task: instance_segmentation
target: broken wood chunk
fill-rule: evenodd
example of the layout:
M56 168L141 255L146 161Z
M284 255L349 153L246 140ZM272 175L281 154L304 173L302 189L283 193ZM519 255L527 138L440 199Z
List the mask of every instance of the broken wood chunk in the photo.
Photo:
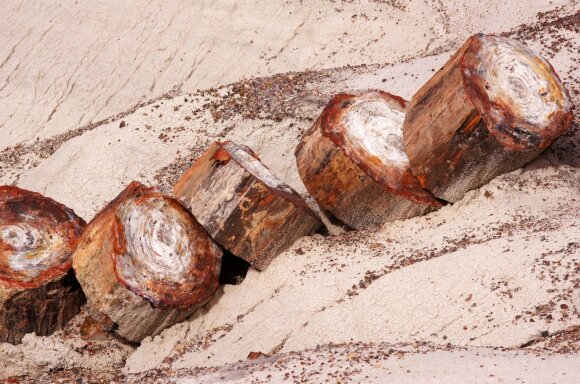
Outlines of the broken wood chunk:
M25 334L33 332L40 336L45 336L63 328L65 324L77 314L85 301L85 297L72 271L72 256L85 227L85 222L70 209L55 201L37 193L10 186L0 186L0 342L20 343Z
M165 196L153 188L147 188L134 181L90 222L73 257L73 266L88 300L93 319L99 322L104 329L113 330L120 336L132 342L139 342L147 336L154 335L189 316L196 309L208 301L217 290L222 251L211 239L203 228L187 210L175 199Z
M255 153L246 147L239 146L231 142L215 142L183 175L174 188L174 195L183 202L213 238L225 248L238 257L244 259L257 269L262 270L270 263L272 259L299 238L314 233L321 225L321 221L314 211L304 202L300 195L279 179L266 167L260 161Z
M350 227L357 229L378 228L386 222L422 215L440 207L441 203L420 186L410 170L408 160L402 146L402 127L407 103L399 97L380 91L372 91L359 95L339 94L330 101L318 119L302 139L295 152L299 174L307 189L320 205Z
M404 145L414 174L423 186L437 197L455 203L468 191L481 186L500 174L512 171L531 161L569 128L572 120L572 103L557 74L547 61L516 41L497 36L479 34L470 38L450 59L413 97L408 108L404 124Z

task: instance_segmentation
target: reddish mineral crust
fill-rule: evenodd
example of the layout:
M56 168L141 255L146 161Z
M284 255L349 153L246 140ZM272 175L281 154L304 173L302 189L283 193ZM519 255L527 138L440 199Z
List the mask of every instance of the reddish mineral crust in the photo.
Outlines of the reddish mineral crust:
M71 254L75 249L85 226L84 221L71 210L51 199L37 193L10 186L0 186L0 282L8 287L27 288L35 288L47 281L64 275L70 270L72 263Z
M141 196L128 199L119 205L113 228L114 244L113 263L118 280L130 290L151 302L156 307L185 309L193 305L204 302L215 293L218 287L218 279L220 267L220 249L209 237L203 228L179 202L152 189L148 189Z
M359 96L344 94L336 95L329 103L321 115L321 123L322 135L330 140L366 174L390 192L403 196L417 202L423 203L437 207L441 205L428 192L422 189L410 170L409 161L403 148L402 137L402 130L407 102L400 97L381 91L371 91Z
M464 86L468 97L483 118L489 130L504 147L515 150L523 150L533 148L544 148L550 145L553 139L564 133L572 122L572 101L550 63L520 43L505 37L477 35L470 40L468 49L464 53L461 66L464 74Z
M104 329L111 330L130 341L138 342L147 336L154 335L166 328L186 318L214 295L219 286L218 280L221 264L222 251L190 213L176 200L162 194L156 188L147 188L137 182L133 182L90 222L73 257L73 265L88 300L92 319Z

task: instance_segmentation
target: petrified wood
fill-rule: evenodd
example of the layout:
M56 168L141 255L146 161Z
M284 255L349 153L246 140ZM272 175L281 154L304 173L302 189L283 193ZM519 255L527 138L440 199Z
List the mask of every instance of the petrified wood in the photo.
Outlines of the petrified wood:
M318 119L302 139L295 152L299 174L307 189L320 205L346 224L355 229L364 229L380 227L386 222L424 214L441 206L440 202L422 188L410 171L408 160L402 146L402 126L407 102L399 97L380 91L371 91L360 95L339 94L330 101Z
M0 342L19 343L25 334L33 332L40 336L49 335L62 327L79 312L85 297L72 271L72 254L85 227L85 222L71 210L51 199L37 193L10 186L0 186Z
M174 187L174 195L185 204L213 238L225 248L237 256L245 260L257 269L262 270L269 264L274 257L300 237L311 234L321 226L320 218L311 210L298 193L280 180L266 167L261 163L256 154L248 148L239 146L231 142L215 142L182 177Z
M535 158L557 137L565 132L571 124L573 107L569 96L551 65L545 60L518 42L502 37L480 34L470 38L432 78L414 95L408 108L404 124L404 146L410 161L412 170L422 186L439 198L452 202L459 200L467 191L481 186L497 175L517 169Z
M153 188L147 188L134 181L90 222L73 257L73 265L79 281L85 292L93 318L105 328L113 330L120 336L132 342L140 342L145 336L154 335L189 316L193 311L206 302L217 291L222 251L211 239L203 228L187 210L175 199L165 196Z

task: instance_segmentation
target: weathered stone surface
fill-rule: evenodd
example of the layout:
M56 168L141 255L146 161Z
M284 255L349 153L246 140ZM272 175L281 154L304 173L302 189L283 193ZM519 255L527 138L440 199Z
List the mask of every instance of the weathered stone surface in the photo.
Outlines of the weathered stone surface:
M359 95L339 94L332 99L297 147L295 153L298 171L307 189L320 205L350 227L358 229L378 228L386 222L414 217L434 210L442 205L432 195L421 187L411 172L407 156L403 148L403 123L407 101L382 91L370 91Z
M174 187L174 195L182 201L215 240L235 255L247 261L257 269L264 269L276 255L284 250L301 237L314 233L322 224L315 212L303 201L302 197L263 165L251 149L237 145L232 142L215 142L182 177Z
M423 187L439 198L452 202L460 200L467 191L481 186L496 176L520 168L535 158L570 127L573 117L571 99L551 65L544 59L520 43L504 37L479 34L468 39L439 72L428 81L413 97L406 114L404 125L404 146L410 161L412 171Z

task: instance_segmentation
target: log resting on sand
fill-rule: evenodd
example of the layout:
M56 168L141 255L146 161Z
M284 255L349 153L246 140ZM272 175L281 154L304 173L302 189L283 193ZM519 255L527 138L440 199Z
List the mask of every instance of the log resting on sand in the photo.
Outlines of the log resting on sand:
M19 343L25 334L33 332L40 336L48 335L61 328L79 312L85 298L71 268L72 264L72 255L86 224L69 208L37 193L10 186L1 186L0 191L0 342Z
M154 188L147 188L134 181L90 222L73 257L73 265L79 281L86 294L91 314L102 326L114 331L120 336L132 342L138 342L147 336L154 335L189 316L194 310L208 301L217 290L222 251L211 239L203 228L187 210L176 200L162 194Z
M402 127L407 102L399 97L380 91L372 91L359 95L339 94L330 101L319 118L303 138L295 152L299 174L307 189L320 206L351 227L357 229L378 228L386 222L422 215L441 206L440 202L420 186L410 170L408 160L402 146Z
M572 102L556 73L548 62L518 42L502 37L480 34L470 38L451 58L413 97L408 108L404 124L404 147L410 161L412 171L423 187L437 197L450 202L456 202L469 190L478 188L496 176L519 168L532 160L568 129L572 120Z
M266 167L260 161L257 156L251 149L237 145L231 142L215 142L182 177L174 187L174 195L185 204L213 238L225 248L238 257L244 259L257 269L262 270L270 263L272 259L299 238L314 233L321 225L320 219L305 202L300 195L279 179Z

